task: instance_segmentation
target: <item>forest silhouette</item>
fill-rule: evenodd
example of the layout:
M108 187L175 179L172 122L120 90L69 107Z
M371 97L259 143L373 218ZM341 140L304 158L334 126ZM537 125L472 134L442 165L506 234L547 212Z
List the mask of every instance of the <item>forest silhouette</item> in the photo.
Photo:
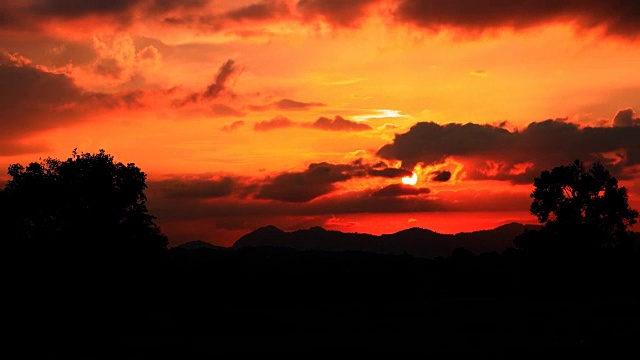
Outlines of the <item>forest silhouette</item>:
M146 174L134 164L121 164L103 150L94 154L74 152L65 161L49 158L23 166L15 163L7 169L11 179L0 192L0 227L3 239L8 289L5 308L11 333L23 358L45 353L49 358L187 359L237 353L291 353L326 354L478 352L550 353L636 352L640 320L639 300L640 258L637 233L631 231L639 213L629 207L627 192L600 162L587 167L579 160L541 173L533 182L531 210L542 226L527 229L513 238L514 248L477 253L460 246L446 256L420 256L351 250L340 251L295 249L283 246L193 247L168 247L168 240L146 207Z

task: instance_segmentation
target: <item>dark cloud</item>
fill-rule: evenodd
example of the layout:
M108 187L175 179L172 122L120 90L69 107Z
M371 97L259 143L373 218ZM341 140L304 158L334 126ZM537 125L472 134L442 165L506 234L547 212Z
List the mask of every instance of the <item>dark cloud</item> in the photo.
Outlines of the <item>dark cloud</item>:
M453 174L449 171L437 171L430 174L433 175L431 179L433 181L440 182L444 182L449 181L452 175Z
M412 174L410 170L390 168L381 163L373 165L366 164L360 159L348 164L332 164L324 162L311 164L304 172L289 172L278 175L272 178L268 178L255 198L277 200L291 202L307 202L335 191L335 183L346 181L353 178L368 177L398 178Z
M307 110L313 107L325 106L325 104L318 102L301 102L289 99L284 99L265 105L252 105L248 107L254 111L263 111L271 109L284 110Z
M408 176L412 176L412 171L404 169L396 168L390 168L386 167L381 169L371 168L368 171L368 175L376 177L395 178L400 178Z
M289 99L283 99L273 104L275 108L282 110L306 110L312 107L325 106L325 104L317 102L308 102L310 103L301 102Z
M214 179L202 178L191 179L175 178L149 182L149 188L160 195L169 198L179 198L202 199L217 198L231 195L234 190L238 186L237 179L229 176L225 176Z
M242 117L246 115L246 114L241 111L224 104L216 104L212 105L211 110L214 115L223 116L238 117Z
M141 101L145 93L141 90L133 90L124 92L112 94L96 93L85 93L85 102L89 105L96 105L108 109L125 108L130 109L141 108L146 105Z
M305 127L308 127L322 130L337 131L363 131L373 129L369 125L345 119L340 116L336 116L333 120L325 117L320 117L314 122L310 124L304 124Z
M635 113L633 109L627 108L618 112L614 118L613 123L613 127L619 127L636 126L640 125L640 117L635 117Z
M202 92L194 92L179 100L174 100L174 105L178 107L182 107L192 103L196 103L203 99L210 100L220 97L225 94L232 94L229 89L229 84L233 77L239 73L239 70L232 59L228 59L225 63L222 64L217 73L213 82L207 86L207 88ZM214 109L215 111L215 104Z
M266 199L279 200L289 202L307 202L321 196L329 193L334 190L334 183L344 181L350 179L353 175L349 173L353 170L351 166L347 165L337 165L326 163L317 163L309 165L308 169L302 172L290 173L284 173L275 177L268 183L264 185L256 195L257 199Z
M50 16L67 17L74 18L88 15L121 14L126 13L140 4L146 2L143 0L94 0L90 1L82 0L40 0L33 2L30 9L35 13Z
M287 15L290 11L286 3L282 1L267 0L262 2L252 4L242 7L234 9L226 13L223 17L237 21L248 20L256 21L261 20L266 20L280 16Z
M380 2L380 0L354 0L346 1L324 0L300 0L297 4L298 10L302 13L305 18L310 19L320 18L336 26L351 27L357 26L362 18L368 13L366 11L370 5Z
M415 24L428 29L437 30L443 27L451 26L476 31L490 28L507 27L518 29L532 26L547 22L566 21L576 23L583 28L594 28L598 26L604 26L610 34L637 36L640 31L640 2L633 0L610 1L594 0L567 0L545 1L515 0L492 0L488 1L458 0L443 1L433 0L400 0L395 11L395 17L399 20Z
M481 32L485 30L506 27L514 29L521 29L552 22L562 22L571 23L583 28L594 28L602 26L610 34L632 37L638 37L640 33L640 3L635 0L605 1L601 0L567 0L545 1L517 0L492 0L486 1L464 0L398 0L394 1L374 0L341 1L325 0L300 0L296 6L305 19L322 19L335 26L346 27L355 27L368 16L373 5L382 4L387 5L391 12L385 16L401 22L410 23L429 30L436 31L446 27L454 27L471 32Z
M359 123L336 116L334 120L324 117L320 117L314 122L295 122L283 116L277 116L270 120L257 123L254 126L254 130L259 131L267 131L277 129L299 126L306 128L329 131L359 131L369 130L373 129L367 124Z
M44 144L41 142L35 142L25 143L25 142L13 139L9 139L3 140L0 137L0 156L10 156L33 153L41 153L46 152L51 150L48 145ZM0 167L2 170L6 170L8 167ZM2 188L2 183L0 180L0 188ZM5 171L2 175L6 175Z
M352 0L348 1L326 0L298 0L295 6L299 15L293 13L286 0L268 0L258 1L223 12L204 12L205 7L215 2L207 0L40 0L31 2L8 1L6 11L0 12L0 26L26 28L38 27L45 19L56 18L72 19L93 16L110 17L122 25L129 25L141 16L149 17L157 16L159 21L180 26L196 26L201 29L211 31L227 30L239 22L257 22L280 18L304 21L325 21L336 27L357 27L368 17L373 9L382 10L385 17L400 22L413 24L425 29L436 31L446 27L453 27L475 33L489 29L504 28L521 29L552 22L564 22L588 29L603 27L609 34L637 38L640 34L640 3L635 0L604 1L600 0L558 0L554 1L504 0L477 1L471 0Z
M408 185L400 184L393 184L386 186L381 189L376 191L371 194L372 196L381 197L388 197L409 196L413 196L430 193L430 189L426 188L421 188Z
M245 125L244 121L234 121L234 122L228 125L226 125L220 130L227 132L231 132Z
M242 36L250 36L254 34L263 34L268 32L263 29L257 30L238 28L238 23L256 23L268 21L274 19L284 19L291 18L292 14L289 6L287 0L265 0L255 2L251 4L241 6L222 12L210 11L204 12L199 9L196 11L188 11L174 12L166 16L162 20L164 23L176 26L185 26L196 27L205 31L232 31L236 34Z
M423 122L415 125L406 133L396 135L393 143L384 146L378 150L378 155L387 159L397 159L402 160L405 167L411 168L418 163L434 164L443 161L447 156L456 155L464 155L495 151L508 148L512 140L511 134L506 130L486 125L479 125L470 123L464 124L453 123L445 125L441 125L431 122Z
M0 106L3 112L0 121L0 142L17 139L26 136L30 133L65 125L79 120L85 115L98 109L131 108L136 108L144 106L142 102L143 91L122 92L110 94L85 91L76 85L70 77L65 74L53 73L31 64L29 60L17 54L1 53L0 58Z
M233 60L229 59L221 66L216 75L214 82L210 84L204 92L203 91L202 97L207 99L216 98L222 94L223 92L227 90L228 84L232 75L238 71Z
M397 134L393 142L378 149L378 155L383 158L401 160L403 167L410 168L419 163L430 165L440 163L450 156L465 160L465 171L471 179L485 179L506 180L518 183L528 183L543 170L570 163L577 158L586 162L601 161L616 176L623 178L629 168L640 164L640 126L594 127L580 127L563 119L558 119L531 123L523 131L510 132L504 129L487 125L419 123L403 134ZM628 109L618 113L617 120L618 125L629 122L630 113Z
M388 213L447 211L521 211L528 208L531 202L528 193L513 193L507 189L490 192L483 190L464 189L456 192L452 198L407 195L389 196L374 196L372 190L355 191L327 196L319 196L310 201L282 201L274 199L263 199L256 201L250 198L240 199L228 196L217 198L213 201L200 201L200 198L170 198L159 196L149 196L149 209L161 219L201 219L209 221L229 217L250 218L276 216L310 216L332 214ZM150 183L149 191L153 189ZM307 198L312 197L303 193Z
M0 120L0 137L33 131L42 128L53 127L68 121L67 116L77 112L77 104L88 101L88 97L67 75L51 73L33 66L25 59L15 54L0 54L0 107L4 113Z
M89 1L83 0L36 0L26 9L31 13L48 17L77 18L94 15L117 15L121 18L131 22L135 10L147 13L167 13L179 9L200 9L212 1L208 0L93 0Z
M268 131L276 129L283 128L292 127L296 125L296 123L285 117L281 116L278 116L270 120L259 122L254 125L254 131Z
M187 10L192 9L198 10L204 7L212 1L210 0L146 0L146 9L144 10L159 13L165 13L170 12L177 9L183 9Z
M109 77L116 79L120 78L123 72L124 72L124 68L119 64L118 60L111 58L105 58L99 60L94 66L94 73L104 76Z

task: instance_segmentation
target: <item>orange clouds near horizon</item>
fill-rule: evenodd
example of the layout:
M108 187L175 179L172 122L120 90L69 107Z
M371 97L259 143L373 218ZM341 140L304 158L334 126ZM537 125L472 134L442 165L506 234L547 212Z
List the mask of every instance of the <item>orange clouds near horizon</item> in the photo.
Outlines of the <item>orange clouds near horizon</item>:
M640 209L640 72L636 63L640 55L640 8L636 1L496 1L366 0L338 2L326 0L68 1L40 0L0 4L0 167L51 157L68 158L74 148L88 153L104 149L118 161L135 163L147 174L149 207L172 244L199 239L228 246L233 239L261 226L273 224L287 230L318 225L337 230L380 233L418 226L449 233L492 227L511 220L527 221L533 178L541 172L579 159L586 162L601 161L629 192L630 205ZM415 171L418 177L416 186L404 186L401 179ZM2 171L0 182L9 179Z

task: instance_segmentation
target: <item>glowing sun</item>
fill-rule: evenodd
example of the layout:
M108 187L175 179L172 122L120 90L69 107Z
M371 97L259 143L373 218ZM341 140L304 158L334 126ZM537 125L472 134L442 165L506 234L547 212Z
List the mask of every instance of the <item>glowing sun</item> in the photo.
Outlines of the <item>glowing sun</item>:
M414 172L413 171L411 176L406 176L401 178L402 183L406 185L414 185L417 183L418 177L416 173Z

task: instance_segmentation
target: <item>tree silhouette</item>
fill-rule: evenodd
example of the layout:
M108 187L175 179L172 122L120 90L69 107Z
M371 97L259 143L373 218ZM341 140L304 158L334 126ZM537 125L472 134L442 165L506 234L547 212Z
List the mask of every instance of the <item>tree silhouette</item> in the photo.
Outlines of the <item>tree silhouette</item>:
M75 149L66 161L50 158L24 166L17 164L10 165L8 172L12 178L0 192L0 225L9 241L20 246L57 255L83 256L89 259L99 257L105 258L116 254L132 258L155 256L166 251L167 239L154 222L155 217L149 214L145 202L146 174L132 163L126 164L114 162L113 157L101 150L97 153L78 153Z
M637 222L638 212L629 207L626 187L618 187L618 182L600 162L593 163L590 168L586 168L582 161L576 160L572 164L556 167L549 171L544 171L534 179L534 190L530 195L533 199L529 210L545 225L542 232L528 232L516 239L516 245L522 248L544 247L548 249L562 247L573 250L581 249L592 249L605 247L612 248L633 246L633 238L628 229Z

